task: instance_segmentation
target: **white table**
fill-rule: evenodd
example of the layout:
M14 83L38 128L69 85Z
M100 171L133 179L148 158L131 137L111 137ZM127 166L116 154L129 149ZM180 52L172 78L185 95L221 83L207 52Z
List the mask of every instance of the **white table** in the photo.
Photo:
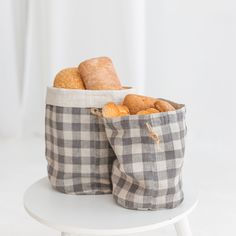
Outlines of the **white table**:
M67 195L56 191L52 189L47 178L43 178L29 187L24 196L24 206L27 212L35 219L41 223L60 231L62 236L69 236L70 234L87 235L115 235L128 234L152 230L172 224L174 225L178 236L192 236L187 217L188 214L194 209L197 204L197 200L196 195L185 190L185 200L179 207L170 210L150 211L143 211L129 210L116 205L111 195Z

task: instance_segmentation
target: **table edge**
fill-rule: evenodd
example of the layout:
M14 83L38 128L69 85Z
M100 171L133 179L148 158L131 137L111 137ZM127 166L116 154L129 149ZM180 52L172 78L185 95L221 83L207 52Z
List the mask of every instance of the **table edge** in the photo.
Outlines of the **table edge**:
M24 208L29 215L36 220L42 224L59 231L61 232L65 232L73 234L77 234L98 235L118 235L125 234L136 233L154 230L177 222L192 212L197 205L199 201L197 198L194 204L193 204L191 208L190 208L182 214L175 217L169 220L163 221L164 222L149 225L137 227L133 227L124 229L97 229L79 228L63 225L58 225L55 223L47 221L37 216L28 209L25 203L25 193L24 196Z

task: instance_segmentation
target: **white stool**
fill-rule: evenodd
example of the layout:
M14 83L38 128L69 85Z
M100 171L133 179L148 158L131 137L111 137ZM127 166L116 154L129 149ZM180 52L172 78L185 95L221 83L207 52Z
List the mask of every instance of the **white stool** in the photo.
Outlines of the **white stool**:
M187 217L188 214L194 209L197 204L197 200L196 196L185 189L185 200L180 206L174 209L154 211L143 211L129 210L119 206L115 203L111 195L67 195L56 191L52 189L47 178L43 178L34 184L25 192L24 199L24 206L27 212L35 219L41 223L60 231L62 236L69 236L70 234L87 235L117 235L141 232L152 230L172 224L174 224L178 236L192 236Z

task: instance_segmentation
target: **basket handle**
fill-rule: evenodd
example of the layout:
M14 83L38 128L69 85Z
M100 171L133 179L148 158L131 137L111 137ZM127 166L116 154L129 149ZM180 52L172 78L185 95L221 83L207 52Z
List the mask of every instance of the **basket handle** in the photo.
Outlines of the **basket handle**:
M145 123L146 128L148 132L150 138L154 140L159 146L160 143L160 139L159 135L155 132L153 128L149 123Z
M91 108L91 112L94 116L95 115L99 117L103 117L102 112L101 113L100 109L96 108Z

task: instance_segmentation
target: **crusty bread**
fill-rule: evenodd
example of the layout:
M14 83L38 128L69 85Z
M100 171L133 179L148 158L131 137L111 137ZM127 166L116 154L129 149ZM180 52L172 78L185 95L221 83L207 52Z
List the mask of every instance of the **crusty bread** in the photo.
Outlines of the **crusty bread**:
M174 111L175 109L171 104L166 101L162 100L157 100L155 103L155 105L156 109L157 109L161 112Z
M109 103L107 103L102 109L102 113L103 117L109 118L123 116L129 115L129 111L127 107L122 105L116 105L115 103L111 102Z
M147 108L149 109L142 110L138 112L137 111L137 115L144 115L156 113L159 113L160 111L154 108Z
M135 114L140 111L143 110L150 108L154 108L155 107L154 104L156 100L156 99L149 97L140 95L132 94L128 94L124 99L123 103L121 103L129 108L130 114Z
M120 113L125 115L129 115L130 113L128 107L124 105L117 105L118 108Z
M76 68L67 68L60 71L56 76L54 80L54 87L59 88L76 89L85 89L84 85L79 73L78 68L74 67Z
M99 58L94 58L81 62L79 66L79 71L82 79L85 85L86 89L93 90L117 90L122 89L122 87L114 68L113 64L110 58L106 57L97 57Z
M102 113L103 117L118 117L120 114L120 112L116 104L111 102L109 103L107 103L102 109Z

